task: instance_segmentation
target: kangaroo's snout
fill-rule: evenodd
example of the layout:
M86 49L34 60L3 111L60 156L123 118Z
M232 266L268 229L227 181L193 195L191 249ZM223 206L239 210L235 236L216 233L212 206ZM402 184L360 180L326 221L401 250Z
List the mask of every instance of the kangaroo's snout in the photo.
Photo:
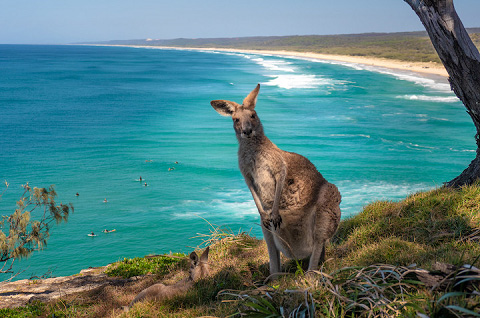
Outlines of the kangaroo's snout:
M250 138L251 137L254 135L254 130L253 132L252 128L246 128L248 129L243 129L241 135L242 133L242 137Z
M258 135L261 135L262 127L255 114L254 111L246 109L240 108L234 112L232 117L235 131L238 138L241 139L246 139L254 137Z

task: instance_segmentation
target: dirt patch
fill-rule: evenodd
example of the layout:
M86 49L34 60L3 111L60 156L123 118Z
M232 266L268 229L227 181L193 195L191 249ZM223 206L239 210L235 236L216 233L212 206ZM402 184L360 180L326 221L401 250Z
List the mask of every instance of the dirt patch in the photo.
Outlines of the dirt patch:
M132 280L115 277L109 277L104 273L106 266L105 267L91 268L83 270L78 274L70 276L51 278L36 280L28 280L28 279L11 282L4 282L0 283L0 308L11 308L23 306L35 300L44 302L48 302L67 295L82 292L89 291L110 285L124 285Z

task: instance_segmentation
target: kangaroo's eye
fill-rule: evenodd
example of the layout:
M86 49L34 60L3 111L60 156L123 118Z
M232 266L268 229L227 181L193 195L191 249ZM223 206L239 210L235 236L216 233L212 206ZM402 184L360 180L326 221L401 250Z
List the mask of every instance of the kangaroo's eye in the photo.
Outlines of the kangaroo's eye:
M239 121L239 119L237 118L233 120L235 121L233 122L238 123Z
M255 117L255 114L252 114L251 117L253 119L255 119L256 115Z

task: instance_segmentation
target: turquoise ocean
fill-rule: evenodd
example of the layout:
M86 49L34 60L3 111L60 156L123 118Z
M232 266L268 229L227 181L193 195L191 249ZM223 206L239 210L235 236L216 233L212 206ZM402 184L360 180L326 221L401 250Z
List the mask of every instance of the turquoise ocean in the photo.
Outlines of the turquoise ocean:
M9 188L0 200L1 215L11 214L26 182L37 187L55 186L58 196L57 202L72 203L76 209L67 222L53 227L47 247L15 265L15 269L24 271L16 279L42 275L48 272L55 276L74 274L90 266L101 266L124 258L171 252L189 252L203 240L196 236L209 233L210 223L261 237L258 213L237 166L237 143L230 119L217 114L209 104L212 99L227 99L239 102L260 82L261 88L256 109L263 123L267 136L282 149L302 154L312 161L327 180L336 184L342 193L342 218L355 215L368 203L377 200L398 200L411 193L440 186L460 173L475 156L474 127L463 106L451 92L446 79L351 64L267 55L227 52L116 47L0 45L0 180L9 182ZM112 234L100 233L104 229L117 229ZM93 231L97 237L86 236Z

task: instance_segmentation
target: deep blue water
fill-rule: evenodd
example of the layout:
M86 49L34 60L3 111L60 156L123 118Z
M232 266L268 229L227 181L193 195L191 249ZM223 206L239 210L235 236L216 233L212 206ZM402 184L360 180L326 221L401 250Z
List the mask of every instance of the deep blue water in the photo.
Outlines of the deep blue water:
M174 251L188 252L200 243L197 233L208 234L208 222L261 236L258 213L237 167L237 144L230 119L218 115L208 103L214 99L227 99L240 102L258 83L262 85L256 108L269 138L284 150L298 152L309 158L326 178L338 186L342 194L342 217L354 215L367 203L380 199L396 200L416 191L436 187L459 174L475 156L474 127L463 106L450 91L445 79L432 79L410 74L337 63L248 54L116 47L0 45L0 181L7 180L10 186L0 201L0 213L11 214L26 182L33 186L44 187L54 184L59 196L57 202L71 202L75 209L68 222L52 228L47 248L18 263L15 268L25 270L18 278L25 278L52 270L54 275L73 274L86 267L105 265L122 258ZM104 234L99 231L116 228L114 233ZM137 181L140 175L149 186ZM92 230L98 237L87 237Z

